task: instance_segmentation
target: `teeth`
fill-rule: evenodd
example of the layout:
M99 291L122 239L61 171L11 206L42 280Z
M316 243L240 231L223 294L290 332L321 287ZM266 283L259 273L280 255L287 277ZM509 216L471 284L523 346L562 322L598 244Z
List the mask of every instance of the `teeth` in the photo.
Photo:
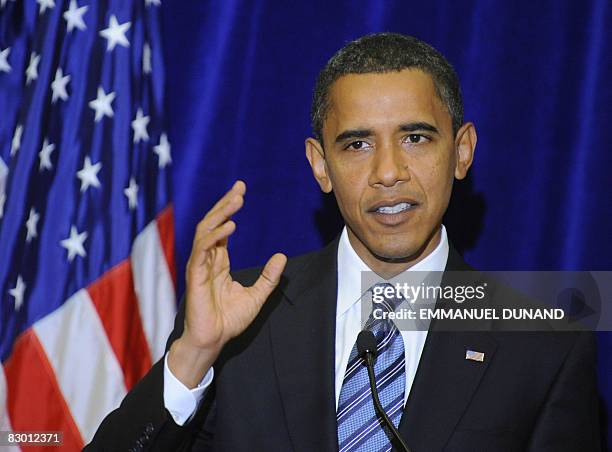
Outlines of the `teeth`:
M408 209L411 207L411 204L404 202L391 206L384 206L380 207L376 210L378 213L389 214L396 214Z

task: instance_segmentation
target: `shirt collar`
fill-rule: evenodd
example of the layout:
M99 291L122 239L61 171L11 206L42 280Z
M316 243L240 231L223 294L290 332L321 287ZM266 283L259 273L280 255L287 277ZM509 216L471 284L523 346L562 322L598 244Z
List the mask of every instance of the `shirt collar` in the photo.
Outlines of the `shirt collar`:
M338 266L338 287L337 318L341 316L361 299L361 272L368 271L372 271L358 255L351 245L349 240L346 225L343 229L339 242L337 258ZM407 271L444 271L448 257L449 249L448 239L444 225L442 225L440 242L430 254L409 269Z

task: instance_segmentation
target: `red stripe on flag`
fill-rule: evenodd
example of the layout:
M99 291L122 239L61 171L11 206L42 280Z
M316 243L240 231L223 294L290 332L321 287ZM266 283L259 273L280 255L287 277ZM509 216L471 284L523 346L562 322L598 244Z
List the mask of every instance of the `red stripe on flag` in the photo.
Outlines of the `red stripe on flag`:
M62 450L81 450L84 445L80 432L73 419L58 384L51 365L36 335L32 329L27 329L16 341L11 355L4 365L7 384L7 404L13 431L59 431L63 433L63 441ZM22 450L33 451L37 450L48 451L49 447L23 447Z
M131 267L128 259L114 267L93 283L87 289L100 318L115 354L122 369L126 386L128 390L145 375L152 365L151 355L142 324L137 299L135 294Z
M175 244L174 241L174 233L173 210L172 205L170 205L161 211L157 218L157 225L159 233L161 245L163 250L168 268L176 290L176 280L177 282L174 249Z

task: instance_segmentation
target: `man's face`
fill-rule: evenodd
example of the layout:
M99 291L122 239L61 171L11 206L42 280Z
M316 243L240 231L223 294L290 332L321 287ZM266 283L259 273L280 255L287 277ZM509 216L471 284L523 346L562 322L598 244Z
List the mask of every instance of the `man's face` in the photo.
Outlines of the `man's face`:
M451 116L437 95L432 78L421 70L403 70L381 74L353 74L341 77L332 86L330 92L330 107L323 129L324 150L318 141L309 138L306 143L307 154L315 175L324 192L333 191L346 224L352 245L361 257L374 269L375 261L390 262L415 262L433 250L439 241L441 219L448 205L454 177L464 178L471 162L476 138L472 124L465 124L454 138Z

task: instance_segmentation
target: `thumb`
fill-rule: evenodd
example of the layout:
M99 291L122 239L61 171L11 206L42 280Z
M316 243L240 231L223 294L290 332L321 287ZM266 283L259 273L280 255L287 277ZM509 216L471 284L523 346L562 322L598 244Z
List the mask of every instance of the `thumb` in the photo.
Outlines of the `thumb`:
M250 289L258 303L262 304L276 287L280 281L281 275L285 267L288 258L283 253L277 253L270 258L264 267L257 281L252 285Z

